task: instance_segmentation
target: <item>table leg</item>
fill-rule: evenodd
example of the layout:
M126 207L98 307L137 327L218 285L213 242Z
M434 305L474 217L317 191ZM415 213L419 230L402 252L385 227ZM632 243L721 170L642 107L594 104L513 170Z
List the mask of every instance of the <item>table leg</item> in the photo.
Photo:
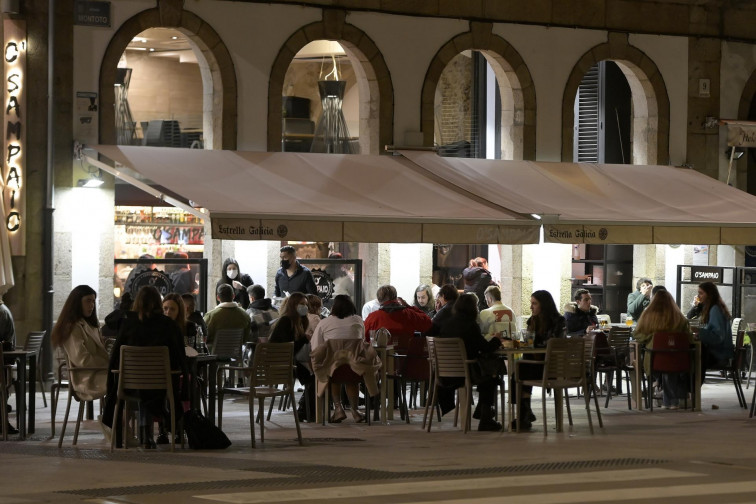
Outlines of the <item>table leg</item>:
M316 424L321 424L323 421L324 412L323 403L324 402L321 398L317 396L317 392L319 389L319 382L316 377L314 385L316 393L315 396L315 420ZM328 396L326 394L326 401Z
M201 394L199 390L200 382L198 378L198 364L196 359L190 359L190 372L191 376L190 391L190 405L191 409L195 409L200 410L199 405L199 398Z
M387 390L387 420L394 420L394 414L395 384L393 379L389 379L386 384ZM394 371L394 359L392 355L387 355L387 374L393 375Z
M208 386L209 384L208 403L208 416L212 423L217 425L215 415L215 405L217 390L217 375L218 363L216 362L211 362L209 367Z
M695 350L694 354L695 364L695 376L694 387L695 407L695 411L701 411L701 387L702 383L701 362L701 344L699 340L695 344Z
M29 362L28 379L29 377L28 390L28 422L27 433L31 434L35 432L35 419L36 397L36 381L37 373L36 369L37 363L36 354L28 355Z
M18 357L17 362L17 388L16 392L17 400L17 421L20 439L25 439L27 431L26 428L26 409L27 405L26 400L26 395L27 391L26 386L26 370L27 358L25 354Z

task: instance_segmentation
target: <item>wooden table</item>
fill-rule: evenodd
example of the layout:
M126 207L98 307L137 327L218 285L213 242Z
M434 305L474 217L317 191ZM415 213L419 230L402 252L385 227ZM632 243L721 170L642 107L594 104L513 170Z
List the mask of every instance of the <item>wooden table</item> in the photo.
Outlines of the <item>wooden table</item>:
M15 361L17 365L17 373L16 406L20 439L25 439L27 434L31 434L35 432L35 410L36 406L35 402L36 390L36 352L21 350L8 351L3 352L5 361ZM28 418L25 422L23 411L28 411ZM29 365L28 376L27 378L27 361ZM28 408L27 405L27 392L28 394Z
M642 373L645 371L641 368L642 364L640 358L642 345L637 341L630 341L631 355L631 361L634 369L633 376L633 399L638 410L644 409L644 404L641 391L642 389ZM695 405L693 411L701 411L701 386L702 382L701 369L701 342L697 340L692 343L694 350L694 364L695 372L693 397ZM650 400L653 400L652 391L646 392L651 395Z
M514 420L516 418L514 410L514 403L512 403L512 387L516 385L516 378L515 373L516 368L515 363L520 357L514 358L518 354L538 354L545 355L547 348L519 347L521 348L507 348L501 347L494 354L507 358L507 368L509 379L509 386L510 390L508 396L507 405L510 415L510 419ZM511 422L506 423L506 419L504 411L504 404L502 404L502 429L506 429L511 432ZM561 423L558 417L558 426Z

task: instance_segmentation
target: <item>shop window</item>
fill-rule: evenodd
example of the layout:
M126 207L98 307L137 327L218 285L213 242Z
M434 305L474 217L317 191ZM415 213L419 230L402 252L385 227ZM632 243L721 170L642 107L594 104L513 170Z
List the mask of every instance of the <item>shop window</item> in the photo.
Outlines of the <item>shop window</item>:
M189 39L178 30L163 28L151 28L134 37L127 47L118 65L115 87L116 128L118 144L195 148L204 148L203 126L205 122L203 80L196 51Z
M367 94L360 89L366 86L365 79L359 63L349 55L347 49L336 41L319 40L309 43L300 50L290 64L284 80L282 110L282 151L296 152L345 153L356 154L368 150L363 147L362 129L368 127L367 118L370 109Z

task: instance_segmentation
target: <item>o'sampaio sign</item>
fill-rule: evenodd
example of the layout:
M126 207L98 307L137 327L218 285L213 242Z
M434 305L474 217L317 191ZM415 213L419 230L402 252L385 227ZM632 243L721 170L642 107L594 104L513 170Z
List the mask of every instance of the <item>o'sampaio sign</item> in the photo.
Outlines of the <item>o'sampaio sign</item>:
M2 224L8 230L12 255L25 255L25 219L26 215L25 186L25 144L27 111L25 90L27 42L26 37L26 26L25 21L5 19L3 25L4 32L3 49L4 86L3 156L2 167L2 176L4 211L5 220Z

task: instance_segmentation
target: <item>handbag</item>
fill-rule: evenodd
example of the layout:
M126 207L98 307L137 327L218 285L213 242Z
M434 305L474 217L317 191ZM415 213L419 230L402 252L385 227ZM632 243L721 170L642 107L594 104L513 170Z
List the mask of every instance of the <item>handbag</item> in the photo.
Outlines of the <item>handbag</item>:
M192 449L224 449L230 446L231 442L224 432L201 414L200 410L192 409L185 413L184 418L184 429L187 435L189 447Z

